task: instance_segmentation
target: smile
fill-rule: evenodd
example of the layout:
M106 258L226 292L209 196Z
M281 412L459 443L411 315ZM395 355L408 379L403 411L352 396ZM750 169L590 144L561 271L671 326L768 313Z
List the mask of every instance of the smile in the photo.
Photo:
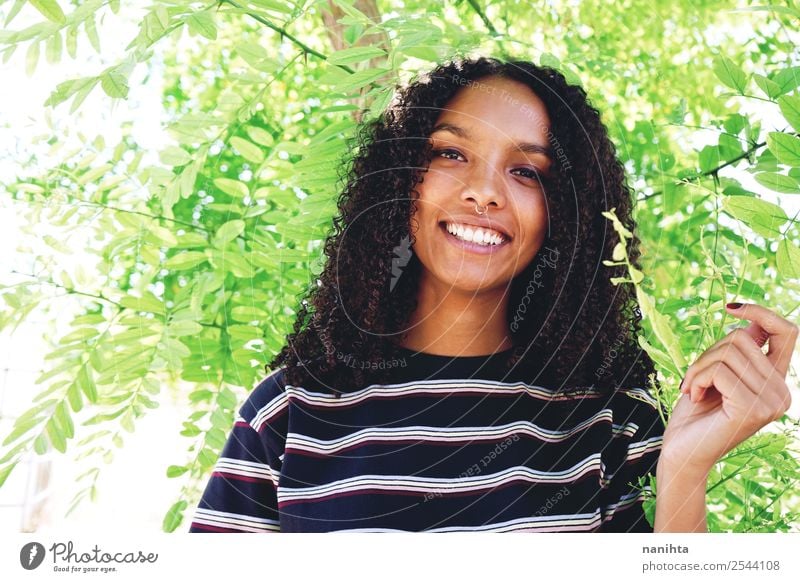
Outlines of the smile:
M491 229L470 226L447 222L442 222L439 227L450 243L460 247L460 248L481 254L489 254L495 252L499 249L508 245L509 239L502 234Z

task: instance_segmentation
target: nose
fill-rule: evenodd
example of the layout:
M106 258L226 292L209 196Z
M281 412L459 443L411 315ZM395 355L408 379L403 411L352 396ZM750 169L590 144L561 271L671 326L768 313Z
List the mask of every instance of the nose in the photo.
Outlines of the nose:
M477 204L486 209L491 205L496 209L504 208L506 201L505 182L502 171L493 166L490 161L485 161L474 164L462 191L462 199L471 206Z

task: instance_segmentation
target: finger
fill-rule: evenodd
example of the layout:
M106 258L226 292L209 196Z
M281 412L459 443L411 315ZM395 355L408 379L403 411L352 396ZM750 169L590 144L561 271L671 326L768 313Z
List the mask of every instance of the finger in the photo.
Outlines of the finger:
M755 367L764 378L768 378L773 374L777 374L776 370L763 351L753 340L751 335L746 328L737 328L732 331L723 339L727 340L723 342L713 351L725 353L728 348L732 343L739 351L740 356L746 359L751 366Z
M726 364L737 376L741 377L746 375L750 377L748 384L754 388L754 393L758 393L766 387L767 381L766 377L750 358L745 355L740 347L731 340L716 348L708 350L691 366L684 383L684 387L692 395L695 402L702 400L705 392L700 386L698 390L693 390L696 384L694 380L704 370L720 363ZM749 343L753 350L757 351L766 364L768 372L774 371L771 364L767 361L765 355L761 353L749 337L744 337L740 334L736 334L741 338L737 341Z
M784 415L791 405L791 396L785 382L775 380L759 393L755 394L752 385L749 385L749 379L738 376L723 362L702 371L695 382L705 390L713 387L729 402L728 406L723 408L726 412L733 409L735 415L747 426L752 427L754 431ZM731 415L726 414L730 420Z
M753 321L768 334L769 348L766 356L784 379L786 377L800 327L761 305L750 303L734 309L729 306L733 304L725 305L728 312L736 317Z
M769 338L769 333L764 330L757 322L751 322L746 327L742 328L752 339L759 348L764 346Z
M690 397L693 402L697 402L696 397L699 392L714 388L721 394L723 398L728 399L735 409L740 411L745 416L753 414L759 399L752 387L748 386L745 379L738 376L723 362L719 362L700 371L695 379Z
M755 368L763 379L767 380L773 374L777 375L777 371L764 353L753 341L751 337L743 327L734 330L700 355L698 359L688 368L681 385L680 392L689 393L693 379L700 370L711 363L726 359L732 362L732 367L737 373L741 374L745 372L740 360L745 360L747 364ZM737 351L732 351L730 346L735 346Z

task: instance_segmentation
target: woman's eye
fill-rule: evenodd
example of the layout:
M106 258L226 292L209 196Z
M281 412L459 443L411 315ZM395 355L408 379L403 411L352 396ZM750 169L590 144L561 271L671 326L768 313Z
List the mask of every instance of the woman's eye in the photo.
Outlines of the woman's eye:
M460 156L461 154L457 150L449 149L442 149L438 150L433 150L433 155L437 157L443 154L448 155ZM451 157L447 157L444 159L456 159Z
M519 171L521 176L532 179L538 181L540 180L539 174L534 170L526 168L521 168L514 171Z

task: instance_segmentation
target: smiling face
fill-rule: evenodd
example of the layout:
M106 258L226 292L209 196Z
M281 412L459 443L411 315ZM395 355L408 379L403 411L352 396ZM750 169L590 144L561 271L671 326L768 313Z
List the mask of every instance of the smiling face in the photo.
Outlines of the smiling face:
M411 217L412 232L417 239L413 247L423 266L423 283L431 284L429 277L451 289L469 292L504 289L531 262L546 238L548 219L543 181L549 174L552 162L547 138L550 122L545 105L527 86L512 80L496 77L489 77L472 82L454 96L441 113L430 136L432 147L431 163L422 183L418 185L418 211ZM475 226L485 227L477 242L463 242L461 238L474 238Z

